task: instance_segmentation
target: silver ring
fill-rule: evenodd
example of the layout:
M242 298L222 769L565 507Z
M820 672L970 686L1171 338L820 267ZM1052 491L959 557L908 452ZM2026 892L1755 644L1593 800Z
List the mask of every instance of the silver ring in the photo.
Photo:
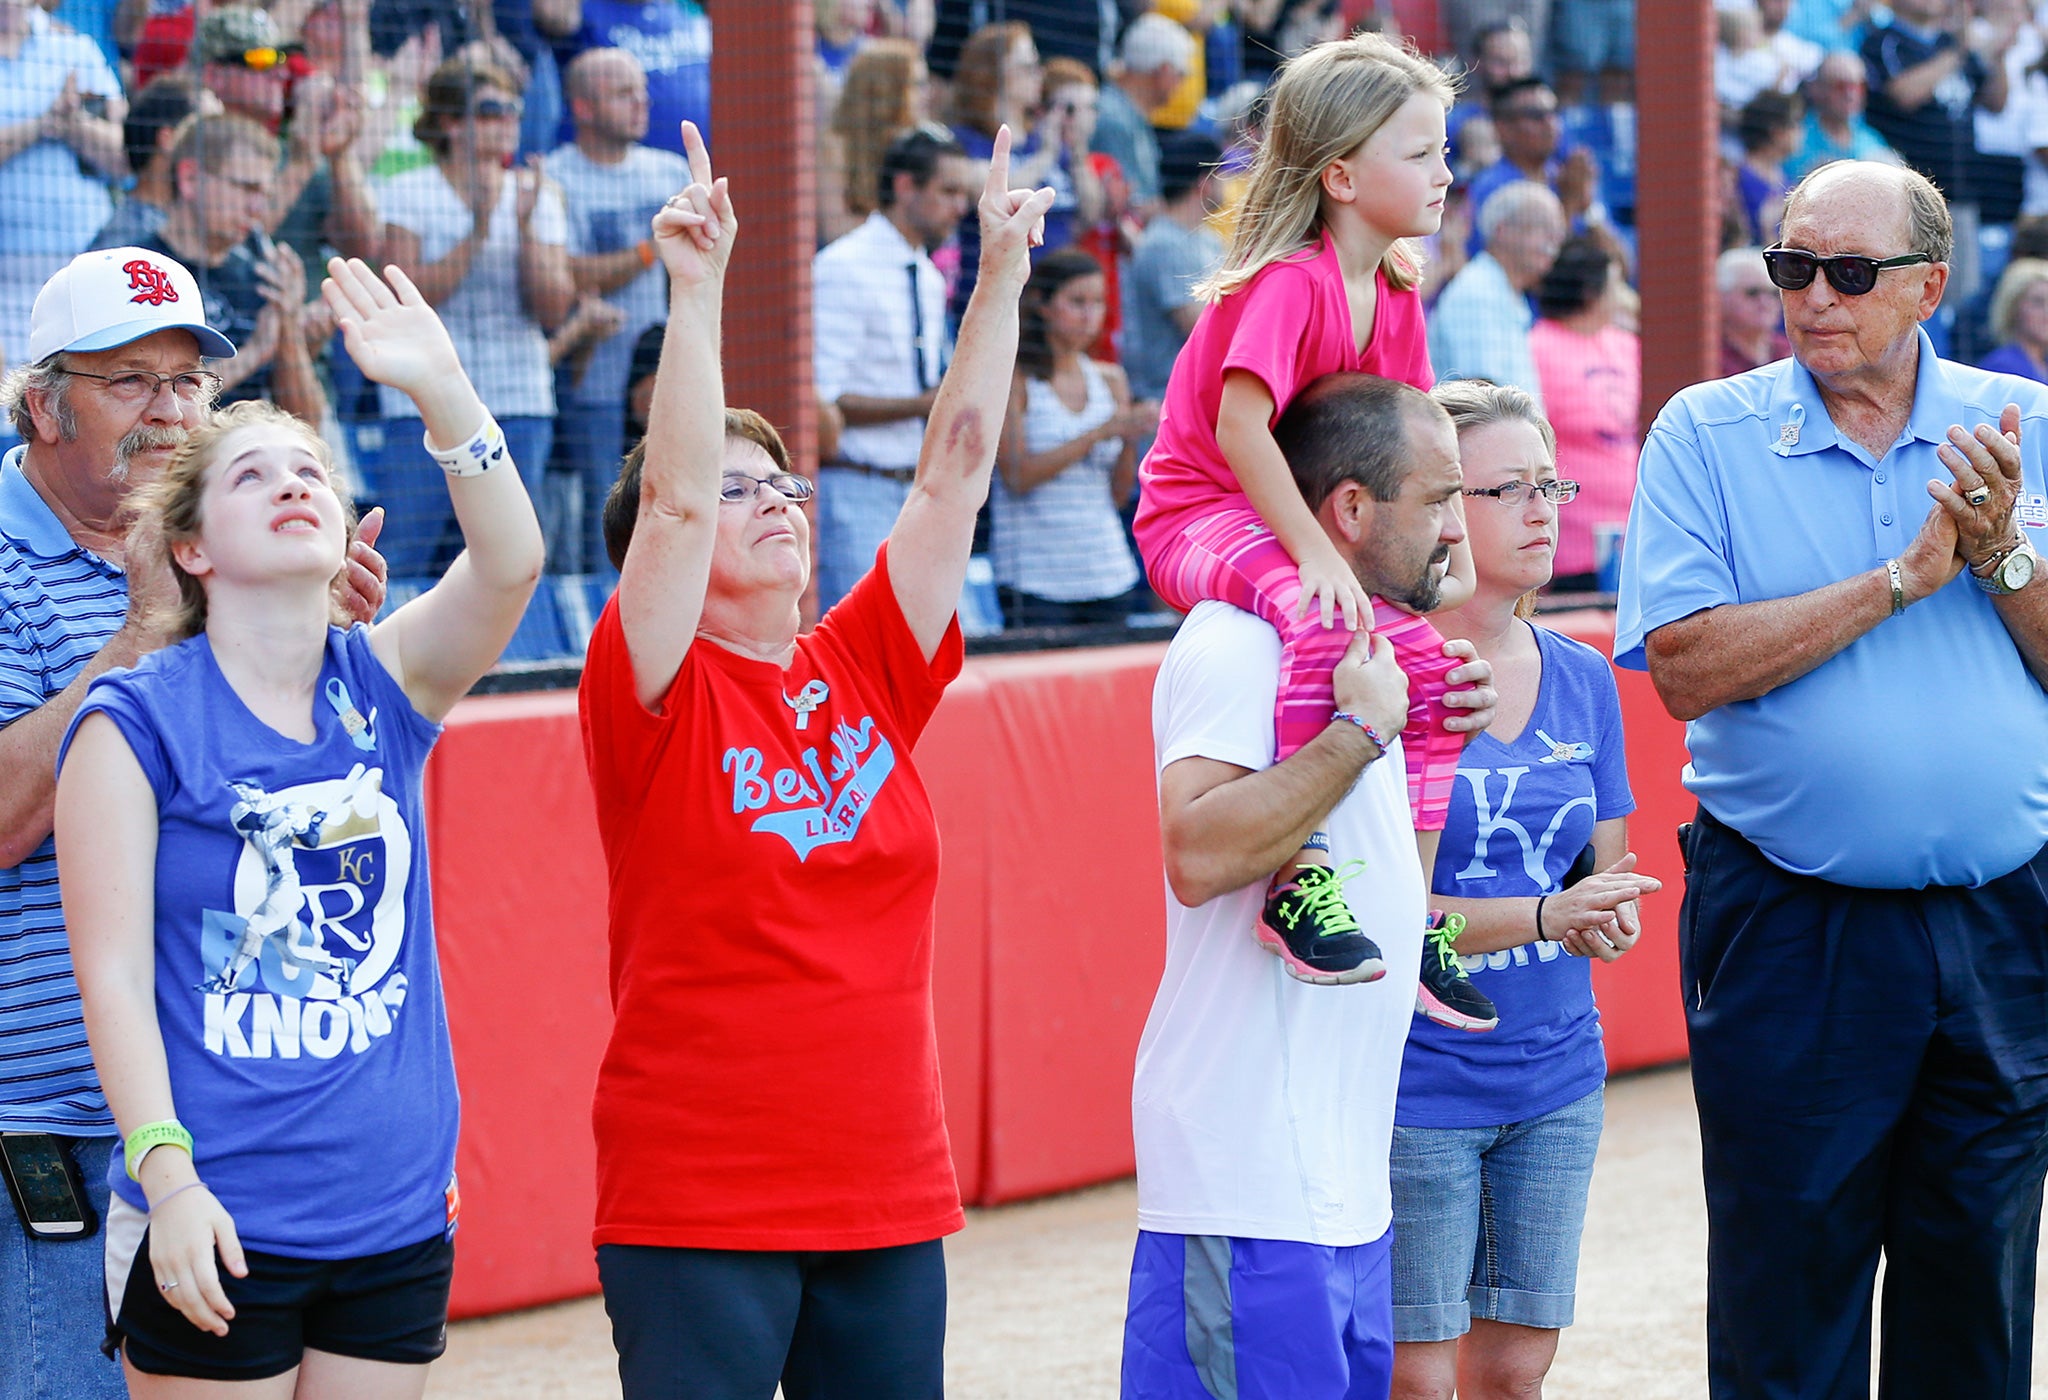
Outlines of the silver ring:
M175 1289L179 1286L179 1282L174 1279L159 1285L161 1291L167 1292L171 1290Z
M1985 504L1990 496L1989 488L1980 487L1966 494L1966 499L1971 506L1979 507Z

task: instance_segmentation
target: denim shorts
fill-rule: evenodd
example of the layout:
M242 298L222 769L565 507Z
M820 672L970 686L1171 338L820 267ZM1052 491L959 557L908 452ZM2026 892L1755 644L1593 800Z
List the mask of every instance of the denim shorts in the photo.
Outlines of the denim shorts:
M1572 1324L1578 1256L1590 1182L1603 1120L1603 1090L1598 1090L1536 1119L1488 1128L1394 1128L1390 1167L1395 1222L1392 1255L1395 1339L1401 1343L1453 1340L1468 1331L1473 1318L1554 1330Z

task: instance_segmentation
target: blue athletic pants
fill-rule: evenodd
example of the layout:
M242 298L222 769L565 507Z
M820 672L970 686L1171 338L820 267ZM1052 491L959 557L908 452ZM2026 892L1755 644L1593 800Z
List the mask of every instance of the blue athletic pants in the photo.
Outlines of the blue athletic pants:
M1121 1400L1387 1400L1393 1360L1390 1232L1363 1246L1325 1246L1293 1241L1140 1232L1134 1255L1122 1361Z

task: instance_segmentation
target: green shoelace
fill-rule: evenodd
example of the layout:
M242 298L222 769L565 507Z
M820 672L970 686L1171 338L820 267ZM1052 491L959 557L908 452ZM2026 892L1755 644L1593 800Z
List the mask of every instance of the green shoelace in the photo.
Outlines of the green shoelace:
M1278 912L1290 930L1297 928L1302 919L1313 915L1317 918L1323 937L1359 932L1361 927L1342 896L1343 884L1366 870L1365 862L1355 860L1336 870L1320 867L1307 867L1295 876L1296 892L1291 900L1284 899ZM1321 872L1321 878L1310 879L1317 872Z
M1439 927L1425 928L1425 948L1434 952L1438 959L1440 968L1449 972L1455 967L1462 976L1462 969L1454 945L1457 938L1464 930L1466 921L1463 915L1453 912L1445 915L1443 924Z

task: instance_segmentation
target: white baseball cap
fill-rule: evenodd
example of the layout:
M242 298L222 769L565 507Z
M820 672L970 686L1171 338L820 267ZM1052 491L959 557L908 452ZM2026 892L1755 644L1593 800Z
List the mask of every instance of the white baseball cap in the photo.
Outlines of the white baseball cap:
M134 246L83 252L55 274L38 293L32 309L27 362L39 365L55 354L68 351L88 352L112 349L164 330L184 330L196 336L203 355L221 359L237 354L233 343L205 323L202 297L192 273L180 263L160 253Z

